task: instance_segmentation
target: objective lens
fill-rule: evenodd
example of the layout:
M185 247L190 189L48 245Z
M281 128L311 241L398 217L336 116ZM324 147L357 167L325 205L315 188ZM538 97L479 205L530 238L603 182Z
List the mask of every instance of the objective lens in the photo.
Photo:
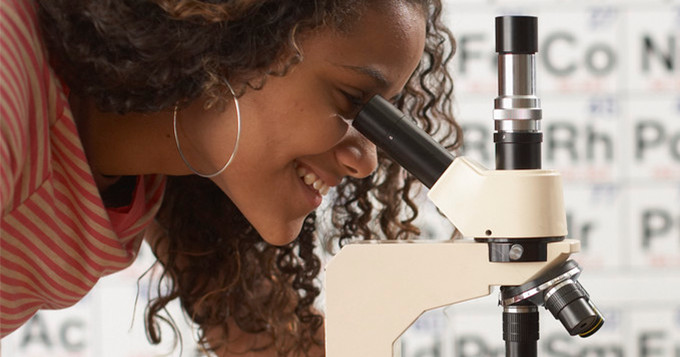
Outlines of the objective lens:
M560 320L571 336L578 335L582 337L587 337L598 331L603 324L604 320L599 312L589 299L588 294L578 281L568 279L547 291L545 295L545 307L552 313L555 318Z

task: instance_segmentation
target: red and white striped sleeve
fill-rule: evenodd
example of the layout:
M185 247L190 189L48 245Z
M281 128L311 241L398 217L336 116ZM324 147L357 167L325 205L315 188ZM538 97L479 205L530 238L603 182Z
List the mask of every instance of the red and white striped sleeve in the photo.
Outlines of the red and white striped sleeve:
M31 107L31 80L36 80L35 56L29 49L32 45L32 29L25 25L26 12L20 10L29 4L14 1L2 1L0 9L0 218L6 210L14 203L15 185L25 166L30 150L28 149L31 124L31 112L35 109Z

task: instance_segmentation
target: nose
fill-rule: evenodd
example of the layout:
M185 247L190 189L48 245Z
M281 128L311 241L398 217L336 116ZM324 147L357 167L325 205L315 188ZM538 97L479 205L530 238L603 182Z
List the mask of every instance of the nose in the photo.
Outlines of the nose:
M369 176L377 167L377 155L376 146L353 128L351 128L352 133L342 142L336 147L335 152L336 159L345 171L345 175L357 178L363 178Z

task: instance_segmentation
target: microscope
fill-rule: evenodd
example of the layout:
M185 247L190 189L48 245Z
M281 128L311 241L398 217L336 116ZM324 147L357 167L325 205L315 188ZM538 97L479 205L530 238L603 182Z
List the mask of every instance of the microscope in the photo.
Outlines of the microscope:
M380 96L372 97L351 124L429 188L427 196L466 239L439 241L366 241L345 245L326 266L326 357L390 357L399 352L395 341L423 312L488 295L494 286L500 286L499 304L503 309L503 337L508 357L536 357L539 334L539 305L549 310L563 325L570 335L591 336L602 326L604 319L578 280L582 268L568 257L581 249L578 241L564 238L567 234L561 177L557 171L541 169L541 110L535 87L535 54L537 50L537 18L524 16L505 16L496 18L496 50L498 54L498 96L494 102L496 169L492 171L465 157L454 157L422 130L409 118Z

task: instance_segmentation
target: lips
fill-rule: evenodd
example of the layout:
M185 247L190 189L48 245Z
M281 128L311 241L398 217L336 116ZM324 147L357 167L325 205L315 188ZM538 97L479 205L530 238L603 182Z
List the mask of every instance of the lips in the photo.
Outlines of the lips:
M303 181L307 185L311 188L317 191L320 195L324 196L329 192L330 188L325 182L314 173L308 169L300 165L296 165L296 173Z

